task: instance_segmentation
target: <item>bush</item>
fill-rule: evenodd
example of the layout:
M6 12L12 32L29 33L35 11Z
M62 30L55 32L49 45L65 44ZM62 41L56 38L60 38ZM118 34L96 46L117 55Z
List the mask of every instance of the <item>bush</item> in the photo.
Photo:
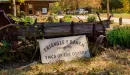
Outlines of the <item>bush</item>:
M35 54L36 54L36 50L35 45L36 45L34 40L30 40L33 38L31 38L28 40L23 36L19 37L18 36L18 41L12 41L11 43L8 41L4 40L0 41L0 63L10 62L23 61L30 61L36 57Z
M58 22L57 15L53 13L51 14L46 18L42 19L45 20L45 22Z
M26 15L27 14L23 11L19 11L17 15L19 16L17 17L25 17Z
M71 22L72 15L65 15L63 19L64 22Z
M94 16L88 16L87 21L90 22L95 22L96 21L96 17Z
M121 46L125 47L130 48L130 26L127 26L123 27L119 27L111 31L109 31L107 37L109 45L114 46L120 45Z
M14 23L18 24L22 22L24 25L31 24L32 26L35 22L36 18L26 17L21 16L23 17L16 17L12 15L8 14L8 16L12 21L13 19Z
M4 40L1 40L0 43L0 63L4 62L5 60L8 61L11 59L12 59L12 57L8 57L8 56L10 53L8 52L12 51L10 49L10 43Z
M34 18L26 17L24 18L20 18L20 22L24 22L25 24L29 24L28 23L32 25L34 24L36 19Z

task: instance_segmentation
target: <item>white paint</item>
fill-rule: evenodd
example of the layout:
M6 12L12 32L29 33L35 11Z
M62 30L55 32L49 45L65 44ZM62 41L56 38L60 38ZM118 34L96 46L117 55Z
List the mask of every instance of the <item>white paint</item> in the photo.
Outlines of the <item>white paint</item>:
M40 49L42 63L48 63L55 62L59 60L69 61L74 59L78 57L85 57L89 58L90 56L90 54L88 48L88 42L85 35L80 35L82 36L75 36L67 37L57 38L51 39L37 40L39 41Z

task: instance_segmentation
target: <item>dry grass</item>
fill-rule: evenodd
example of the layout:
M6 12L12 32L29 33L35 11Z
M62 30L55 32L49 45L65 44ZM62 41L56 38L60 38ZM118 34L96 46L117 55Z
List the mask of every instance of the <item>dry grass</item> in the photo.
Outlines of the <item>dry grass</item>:
M102 75L100 74L107 75L130 75L130 52L129 52L130 50L113 50L107 49L107 50L103 52L99 55L95 57L88 59L83 58L81 59L77 59L70 62L67 62L59 61L55 64L43 64L39 63L31 66L25 69L20 71L21 70L9 70L5 72L5 70L0 72L3 74L1 74L0 75L4 74L5 75L6 75L7 72L9 75Z
M111 25L110 23L110 28L107 29L110 30L111 30L115 28L126 26L130 26L130 24L125 24L119 25L119 23L112 23Z

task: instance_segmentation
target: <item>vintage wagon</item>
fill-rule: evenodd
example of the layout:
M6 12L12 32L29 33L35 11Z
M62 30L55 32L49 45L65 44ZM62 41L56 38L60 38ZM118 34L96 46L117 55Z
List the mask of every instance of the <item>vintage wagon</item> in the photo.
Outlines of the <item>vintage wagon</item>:
M110 21L109 19L107 20L101 21L100 17L99 16L100 21L98 22L54 22L56 23L50 22L46 22L36 23L33 25L28 25L28 26L17 24L12 23L10 18L1 10L0 13L0 43L3 40L5 40L10 43L10 51L15 52L15 54L19 56L21 53L21 52L23 53L21 56L22 59L26 59L28 58L30 60L34 59L38 51L38 48L37 39L41 39L43 38L47 39L52 38L64 37L71 36L82 35L86 35L86 37L88 37L89 42L92 42L94 46L93 49L95 49L95 48L98 44L102 43L103 39L104 39L106 34L105 33L106 28L109 28ZM33 48L34 49L29 49L29 48ZM26 55L23 55L25 53ZM27 52L28 54L26 54ZM42 34L44 35L41 35ZM103 36L100 36L101 35Z
M86 35L88 38L93 39L91 38L95 39L100 35L105 35L105 29L108 28L109 28L110 21L109 19L107 20L101 21L100 17L99 16L100 21L98 22L55 22L57 23L49 22L36 23L33 25L28 25L28 27L27 27L23 25L16 24L12 24L10 20L4 12L4 11L1 10L0 13L0 21L1 19L0 26L0 30L4 29L4 28L8 29L8 35L10 35L12 37L19 36L23 36L27 35L27 37L31 36L32 38L32 36L38 39L40 39L42 37L41 34L42 32L44 36L44 38L48 39L47 38L65 37L66 36L82 35ZM19 28L16 28L16 26L19 26ZM14 40L17 38L12 39ZM2 36L1 37L2 39Z

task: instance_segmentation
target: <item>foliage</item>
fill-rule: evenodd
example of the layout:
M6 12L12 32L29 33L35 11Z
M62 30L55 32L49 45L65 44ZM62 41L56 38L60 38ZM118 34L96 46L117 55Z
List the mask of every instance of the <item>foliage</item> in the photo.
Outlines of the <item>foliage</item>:
M1 41L2 45L0 48L0 63L10 62L21 61L29 61L33 59L34 59L35 54L34 56L36 49L35 51L35 46L37 43L35 45L35 41L31 39L33 38L31 36L30 39L26 39L25 36L19 36L21 37L17 37L18 41L12 41L12 43L8 42L4 40Z
M8 15L11 19L15 21L16 24L18 24L22 22L24 25L28 25L29 24L33 25L35 22L36 18L26 17L21 16L23 17L17 17L10 15Z
M53 4L51 4L50 9L54 11L55 12L60 11L58 10L63 11L69 10L68 9L72 11L73 10L75 10L79 8L87 8L85 7L92 8L100 8L101 6L100 7L101 0L62 0L59 2L57 2Z
M126 26L122 27L116 28L113 30L108 32L107 38L110 45L114 46L119 45L125 47L130 48L130 27L129 26Z
M32 26L34 24L36 19L34 18L27 17L19 19L22 20L20 21L26 23L24 24L30 23Z
M32 30L31 34L29 31L27 31L25 27L27 27L27 29L31 26L21 26L25 28L21 30L23 30L23 31L20 37L20 34L19 36L17 35L8 35L3 31L5 30L1 30L2 32L0 33L4 36L2 38L4 39L0 41L0 63L12 62L21 61L30 61L35 58L35 55L38 54L37 52L38 48L37 50L38 47L37 46L37 42L35 37L35 33L40 33L38 34L42 36L40 37L43 37L43 33L39 31L38 31L37 27L34 27L30 29L34 29L34 31Z
M66 15L63 17L63 21L66 22L71 22L72 15Z
M15 0L16 2L23 3L26 1L24 0ZM7 1L12 2L14 0L9 0Z
M24 0L18 0L18 2L23 3L26 1Z
M5 61L6 60L10 60L10 57L7 57L8 53L8 52L12 51L10 49L10 43L4 40L1 40L0 44L1 42L0 49L0 63Z
M46 18L45 19L46 22L58 22L57 15L53 13L51 14Z
M94 16L88 16L87 21L90 22L95 22L96 21L96 17Z
M19 11L17 15L19 17L25 17L26 15L27 14L23 11Z
M1 43L0 50L0 54L4 53L5 51L6 53L6 49L9 49L10 44L6 41L4 40L3 39L0 43Z
M126 13L130 12L130 0L122 0L123 6L124 9L122 10L125 11Z
M110 0L110 4L109 2L110 6L111 11L113 9L122 8L123 6L123 4L121 0ZM107 0L102 0L102 3L101 4L103 9L106 9L107 7L106 8Z
M60 11L60 7L59 2L55 2L55 3L50 4L49 9L53 11L53 13L57 13L58 11L59 9Z
M43 34L40 30L39 32L37 26L29 26L31 23L32 25L35 21L35 19L34 18L26 17L15 17L11 15L9 15L14 21L15 19L15 23L18 23L22 22L27 26L20 26L20 25L17 27L24 27L20 29L22 29L22 31L18 32L20 35L15 34L11 35L8 35L6 31L7 30L9 29L8 33L10 30L9 28L11 27L7 28L6 28L0 31L2 35L2 38L0 40L0 63L10 62L21 61L28 61L32 60L35 56L35 55L37 52L37 42L35 37L35 33L39 33L40 36L40 33L42 38ZM15 29L16 28L14 27L10 29L14 29L13 28ZM18 30L19 31L17 28L16 31ZM30 24L28 25L26 24ZM31 29L31 33L30 31ZM12 33L11 31L10 33ZM23 33L20 33L21 32Z
M57 2L51 5L50 8L55 13L58 11L64 11L71 10L71 11L75 10L79 8L86 8L87 10L87 8L99 10L98 11L100 10L102 13L102 11L107 9L107 5L105 4L107 4L107 0L62 0L59 2ZM130 0L109 0L110 2L109 1L110 7L111 12L117 12L118 9L118 12L125 12L126 13L130 12Z
M110 6L110 9L112 13L113 11L116 12L122 12L129 13L130 11L130 0L110 0L110 4L109 2ZM102 8L102 9L106 9L107 8L106 5L106 1L108 0L102 0L101 4Z

